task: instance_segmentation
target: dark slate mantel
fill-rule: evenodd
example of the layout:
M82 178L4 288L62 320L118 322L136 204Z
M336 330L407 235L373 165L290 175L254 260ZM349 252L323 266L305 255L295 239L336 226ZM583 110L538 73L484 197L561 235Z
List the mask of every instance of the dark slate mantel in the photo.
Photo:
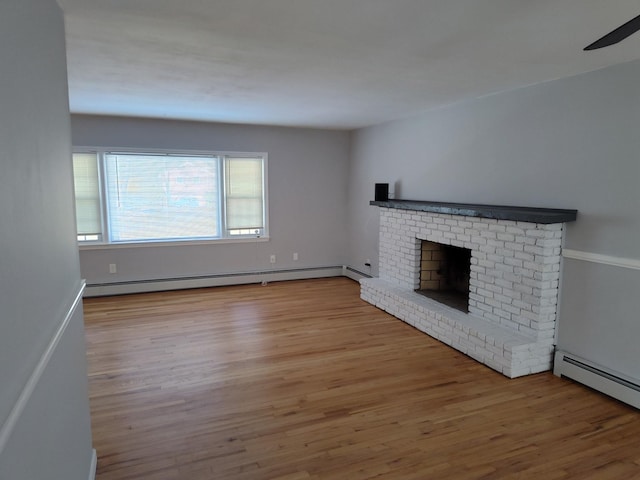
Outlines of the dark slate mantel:
M520 221L533 223L546 224L562 223L575 221L577 217L577 210L555 209L527 207L471 204L424 201L402 200L390 199L386 201L370 201L370 205L386 208L456 215L487 218L501 220Z

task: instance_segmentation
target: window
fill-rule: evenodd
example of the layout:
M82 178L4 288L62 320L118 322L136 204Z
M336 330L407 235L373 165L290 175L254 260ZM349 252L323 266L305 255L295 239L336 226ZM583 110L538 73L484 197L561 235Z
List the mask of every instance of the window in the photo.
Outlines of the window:
M228 235L241 235L251 233L261 228L263 215L263 204L262 159L256 158L226 157L225 161L226 211L226 226Z
M101 240L101 232L100 195L97 156L95 153L77 153L73 155L73 164L76 210L77 232L79 241L97 241Z
M266 154L228 154L148 153L96 151L73 153L78 241L82 243L127 243L181 241L193 241L262 236L266 234L265 184Z

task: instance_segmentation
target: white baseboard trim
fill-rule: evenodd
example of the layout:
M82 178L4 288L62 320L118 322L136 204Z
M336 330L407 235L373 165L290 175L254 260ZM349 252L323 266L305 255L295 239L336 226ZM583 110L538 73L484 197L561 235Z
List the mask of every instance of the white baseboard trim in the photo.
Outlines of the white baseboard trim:
M343 276L344 266L327 266L295 269L215 275L196 277L149 280L116 283L87 285L84 296L91 297L139 293L143 293L174 290L259 283L280 281Z
M569 249L563 249L562 256L565 258L586 261L590 262L625 268L640 270L640 260L592 253Z
M89 472L88 480L95 480L96 473L97 467L97 453L95 449L92 449L92 455Z
M83 281L78 291L67 312L51 338L39 361L29 377L16 402L4 423L0 428L0 454L2 453L31 396L42 376L55 350L78 306L80 304L85 286Z

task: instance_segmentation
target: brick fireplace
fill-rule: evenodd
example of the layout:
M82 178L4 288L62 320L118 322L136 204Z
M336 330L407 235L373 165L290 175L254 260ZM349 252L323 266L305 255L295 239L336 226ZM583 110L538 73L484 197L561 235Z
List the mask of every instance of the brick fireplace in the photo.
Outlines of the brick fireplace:
M361 279L361 297L409 324L511 378L551 369L554 350L562 238L565 223L576 219L576 210L541 209L391 200L383 202L370 202L380 208L379 278ZM439 286L443 272L441 247L436 244L469 250L470 263L466 309L456 309L436 295L429 299L415 290L435 290L437 280ZM424 264L436 273L425 274Z

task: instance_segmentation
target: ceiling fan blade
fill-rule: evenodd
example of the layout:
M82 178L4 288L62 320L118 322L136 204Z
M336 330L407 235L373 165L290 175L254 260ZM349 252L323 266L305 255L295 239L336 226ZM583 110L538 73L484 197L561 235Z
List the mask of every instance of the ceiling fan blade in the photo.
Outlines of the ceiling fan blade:
M585 51L594 50L615 44L623 40L637 31L640 30L640 15L639 15L591 44L584 48Z

